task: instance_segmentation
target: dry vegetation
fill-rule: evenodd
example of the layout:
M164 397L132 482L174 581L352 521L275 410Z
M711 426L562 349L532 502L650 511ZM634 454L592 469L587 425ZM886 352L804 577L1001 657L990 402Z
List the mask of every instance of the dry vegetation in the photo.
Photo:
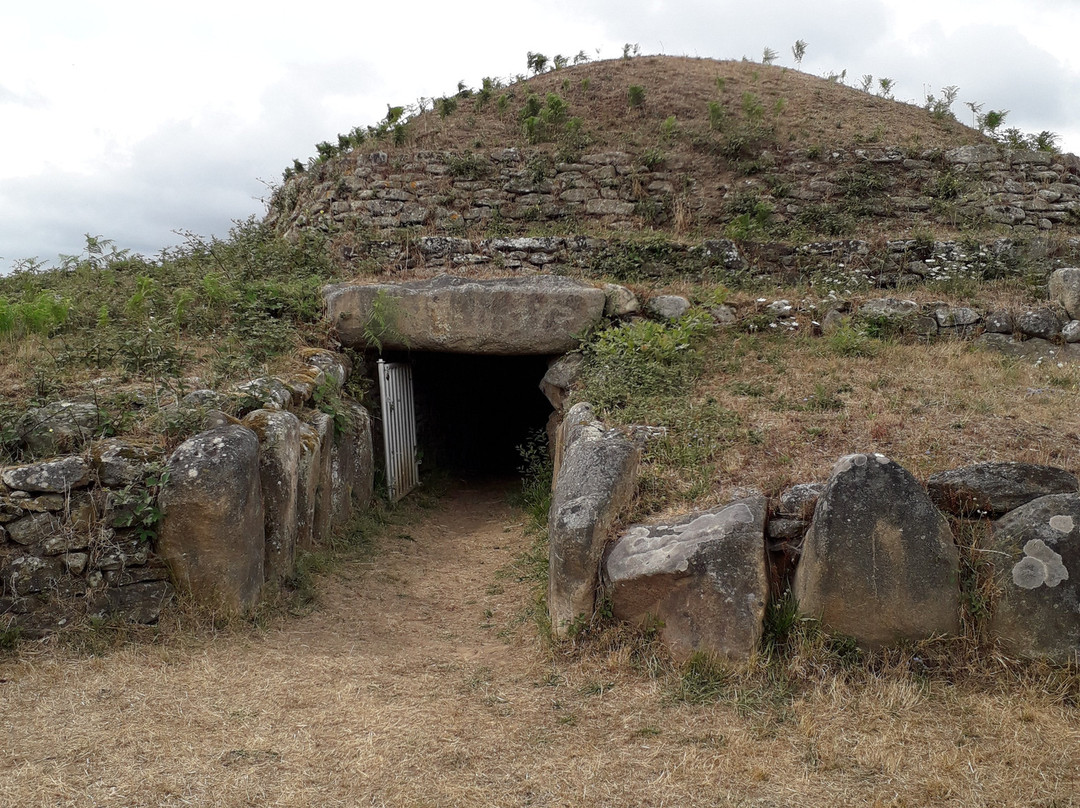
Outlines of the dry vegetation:
M0 804L15 806L372 806L851 805L910 806L1073 806L1080 791L1076 674L1014 665L1003 658L963 667L960 647L928 647L865 660L816 639L770 653L743 671L726 672L703 663L679 675L650 640L615 628L595 629L570 646L553 649L540 640L534 623L536 582L523 515L506 505L505 490L461 486L418 523L389 526L376 555L344 564L318 581L320 607L302 617L273 617L260 629L238 627L199 637L165 627L155 643L124 645L97 657L66 648L26 648L0 663L0 725L6 741L0 760Z

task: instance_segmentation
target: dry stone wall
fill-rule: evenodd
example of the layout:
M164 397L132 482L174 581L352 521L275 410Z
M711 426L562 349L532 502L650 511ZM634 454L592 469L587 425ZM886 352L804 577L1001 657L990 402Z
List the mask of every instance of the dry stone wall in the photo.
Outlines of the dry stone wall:
M1019 235L1029 235L1080 222L1080 161L1075 156L1021 151L986 145L918 152L893 148L869 148L809 155L804 151L772 155L760 173L738 179L731 187L702 187L695 176L695 163L716 158L652 155L648 159L618 151L582 154L570 161L540 149L511 148L468 152L353 152L289 179L276 196L267 220L293 237L306 228L392 232L405 229L451 234L471 228L517 232L530 226L557 224L570 231L633 230L643 226L716 227L731 221L748 194L768 202L778 220L827 227L834 214L968 222L982 226L998 225Z
M303 357L308 369L291 377L255 379L224 394L206 390L191 393L176 407L202 413L204 431L186 441L167 457L159 447L116 438L95 442L82 452L0 470L0 630L36 638L87 617L153 624L177 587L203 606L233 612L248 610L291 573L297 548L305 549L345 523L354 510L370 506L374 469L370 418L362 406L343 398L337 418L313 408L313 396L342 388L351 370L346 357L326 351L307 351ZM70 448L96 415L83 404L46 407L27 438L48 449ZM216 408L227 406L245 418L241 422Z

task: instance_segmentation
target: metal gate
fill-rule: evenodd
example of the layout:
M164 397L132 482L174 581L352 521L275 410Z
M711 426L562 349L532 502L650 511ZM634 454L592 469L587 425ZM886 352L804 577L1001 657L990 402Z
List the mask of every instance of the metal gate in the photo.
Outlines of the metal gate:
M388 363L380 359L378 363L379 388L381 401L388 495L391 504L403 497L419 484L419 475L416 445L416 426L411 365L404 363Z

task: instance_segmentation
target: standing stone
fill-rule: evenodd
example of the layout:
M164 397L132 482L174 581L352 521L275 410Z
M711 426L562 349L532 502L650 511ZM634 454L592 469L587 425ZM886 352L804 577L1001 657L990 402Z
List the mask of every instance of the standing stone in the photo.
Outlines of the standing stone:
M162 489L159 502L163 513L158 535L158 552L167 563L179 588L191 594L198 604L233 612L247 611L256 604L263 583L265 543L264 538L264 516L259 471L259 443L255 433L243 426L231 425L204 432L184 442L173 454L168 463L169 477Z
M926 482L930 497L941 510L960 516L982 513L998 516L1042 496L1063 493L1077 493L1078 481L1075 475L1062 468L1015 462L991 462L972 465L931 475Z
M689 514L668 523L632 526L621 535L605 561L605 578L609 585L614 617L638 623L658 621L661 639L676 659L685 659L698 650L734 661L746 660L756 648L761 636L768 589L764 540L766 500L760 495L707 511Z
M313 412L308 421L316 435L318 442L318 461L315 471L317 479L314 501L312 540L316 542L329 538L332 530L333 496L333 455L334 427L333 418L328 414L321 412Z
M795 576L793 590L803 613L820 618L828 629L852 636L863 646L875 648L906 640L916 641L933 635L957 633L959 625L958 555L949 526L916 481L905 469L880 454L855 454L839 459L819 500L803 546L803 554Z
M1080 268L1061 268L1053 272L1050 278L1048 288L1050 298L1064 307L1071 319L1080 319Z
M996 596L990 629L1012 653L1027 657L1044 657L1062 663L1075 659L1080 651L1080 494L1070 493L1040 497L1010 512L994 524L988 555L994 562Z
M552 628L557 636L566 636L577 621L590 619L593 613L600 561L606 542L618 516L629 504L635 491L639 452L634 443L615 430L605 430L594 417L590 406L583 402L571 408L561 426L556 476L549 518L549 574L548 607Z
M259 439L259 466L265 522L265 541L264 574L266 581L279 582L292 573L294 565L298 523L297 507L300 451L300 423L298 418L289 411L263 409L250 412L242 421Z
M370 506L373 497L374 463L370 416L365 408L352 402L348 408L345 427L334 437L331 460L332 496L331 517L332 529L339 529L351 518L354 508L364 509Z
M315 515L322 462L320 437L318 431L309 424L301 423L299 427L299 439L300 451L298 463L297 496L297 528L296 545L298 550L311 550L315 539Z

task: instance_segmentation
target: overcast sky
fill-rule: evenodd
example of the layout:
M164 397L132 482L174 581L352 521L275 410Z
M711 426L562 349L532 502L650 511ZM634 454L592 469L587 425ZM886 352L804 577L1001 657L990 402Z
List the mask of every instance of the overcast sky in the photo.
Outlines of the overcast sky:
M954 110L963 122L971 119L966 100L1009 111L1006 126L1058 132L1065 151L1080 152L1080 3L1075 0L764 0L754 3L725 0L542 0L381 3L323 1L306 5L275 0L188 0L166 4L141 0L0 0L0 272L16 259L80 253L87 232L149 256L183 240L176 230L225 236L232 221L265 212L263 200L292 159L311 156L317 142L383 118L387 106L452 93L460 79L475 87L484 75L507 77L526 72L527 51L615 58L625 43L638 43L642 53L759 59L766 45L780 52L778 64L793 65L791 46L799 38L810 43L801 69L821 75L846 69L850 84L864 74L894 78L896 98L921 103L926 91L956 84L961 89Z

